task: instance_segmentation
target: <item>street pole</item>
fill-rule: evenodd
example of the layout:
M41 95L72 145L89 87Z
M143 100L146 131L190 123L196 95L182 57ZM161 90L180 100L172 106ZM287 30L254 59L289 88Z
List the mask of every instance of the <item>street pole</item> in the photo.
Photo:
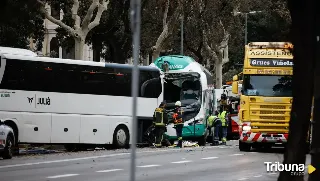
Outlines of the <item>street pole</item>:
M247 21L248 13L245 13L245 45L247 45L247 31L248 33L247 28Z
M183 50L184 46L183 48L184 36L183 38L184 32L184 16L182 13L181 22L181 54L182 56L184 52Z
M133 99L132 103L132 129L130 138L131 140L131 158L130 181L135 181L136 171L136 155L137 133L137 100L138 94L139 72L138 66L139 60L140 38L141 15L141 0L131 0L130 5L131 24L131 28L133 32L133 50L134 66L132 70L132 95Z

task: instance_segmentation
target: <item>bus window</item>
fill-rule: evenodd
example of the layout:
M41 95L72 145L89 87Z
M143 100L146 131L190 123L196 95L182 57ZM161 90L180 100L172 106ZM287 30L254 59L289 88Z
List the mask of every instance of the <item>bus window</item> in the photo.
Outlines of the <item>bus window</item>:
M140 71L140 80L139 89L140 95L141 97L154 98L158 98L162 91L161 80L159 77L161 75L158 75L152 72L144 71Z
M23 65L19 64L17 61L13 60L7 60L7 61L3 77L0 87L2 89L14 89L19 90L20 88L20 86L23 80Z

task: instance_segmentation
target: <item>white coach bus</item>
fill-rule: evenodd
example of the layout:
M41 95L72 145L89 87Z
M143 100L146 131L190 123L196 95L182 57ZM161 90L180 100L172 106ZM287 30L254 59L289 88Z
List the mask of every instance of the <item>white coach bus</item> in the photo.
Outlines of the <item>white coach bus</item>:
M133 66L129 65L62 59L9 54L0 54L1 59L0 70L0 118L9 126L13 128L18 143L37 143L64 144L68 150L73 150L76 148L83 148L82 145L89 144L90 146L104 144L113 144L120 148L128 147L131 142L130 139L132 123L131 73ZM138 141L142 141L142 132L152 124L152 118L154 109L159 105L162 100L162 81L160 77L160 71L156 68L145 66L140 67L140 88L138 100L138 112L139 128Z

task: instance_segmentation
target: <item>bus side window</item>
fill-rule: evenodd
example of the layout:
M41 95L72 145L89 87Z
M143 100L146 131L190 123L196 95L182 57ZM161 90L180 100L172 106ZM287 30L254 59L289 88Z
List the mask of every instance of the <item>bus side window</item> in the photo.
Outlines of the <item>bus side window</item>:
M19 60L7 60L7 61L3 77L0 87L2 89L9 89L22 90L21 84L23 81L23 72L24 68L22 64L21 65Z
M80 84L81 84L80 80L79 65L65 64L55 64L53 68L54 75L54 79L53 81L54 85L52 89L53 89L54 92L71 93L81 93L79 88L81 87Z
M139 93L140 93L139 97L156 98L158 98L162 91L161 80L159 77L160 75L155 74L152 72L144 71L140 71L140 76ZM143 84L147 81L146 85ZM143 87L145 89L142 91ZM141 94L143 91L143 95Z
M113 87L114 91L113 95L118 96L131 96L131 78L132 73L130 69L114 69L113 80L114 78L114 85Z

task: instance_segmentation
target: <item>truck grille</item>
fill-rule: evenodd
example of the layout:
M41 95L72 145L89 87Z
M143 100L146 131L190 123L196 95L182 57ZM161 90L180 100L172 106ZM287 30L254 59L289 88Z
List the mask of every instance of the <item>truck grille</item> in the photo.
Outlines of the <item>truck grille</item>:
M286 109L286 106L278 105L260 105L260 108L265 109Z
M260 111L260 114L285 114L285 111Z
M251 103L250 110L250 119L252 130L253 132L280 133L288 133L290 114L291 105L290 104L272 105L259 105L259 103Z
M285 120L285 117L283 116L279 117L281 116L277 117L279 116L261 116L258 118L263 119L276 120Z

